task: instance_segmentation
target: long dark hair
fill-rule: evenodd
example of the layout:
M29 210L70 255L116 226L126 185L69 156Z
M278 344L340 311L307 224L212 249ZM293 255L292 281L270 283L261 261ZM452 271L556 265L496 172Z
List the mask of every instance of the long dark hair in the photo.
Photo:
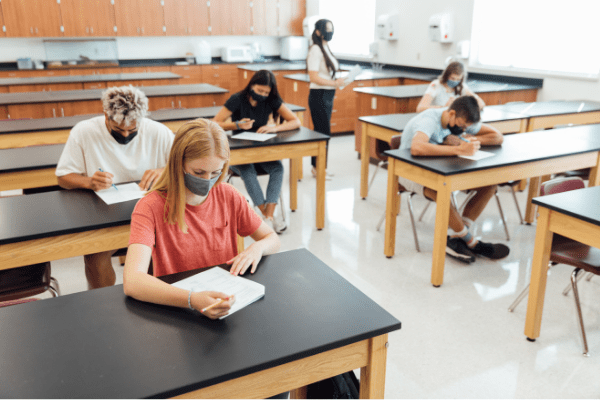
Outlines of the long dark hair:
M463 83L466 78L466 74L464 66L460 61L454 61L449 64L440 76L439 79L440 83L446 84L449 79L450 75L455 74L463 75L460 82L454 89L455 95L460 96L462 92L463 88Z
M271 101L277 99L282 100L277 88L277 84L275 75L271 71L265 70L259 70L254 74L245 88L241 92L243 96L250 97L251 88L255 85L260 85L269 86L271 90L267 98L267 103L271 103ZM277 110L273 110L273 118L276 123L279 116Z
M324 57L327 68L330 72L333 80L335 76L336 70L333 62L328 55L323 46L323 39L316 33L317 29L323 36L326 31L326 27L327 23L331 23L331 21L326 19L319 19L315 24L315 29L312 34L313 45L317 45L320 49Z

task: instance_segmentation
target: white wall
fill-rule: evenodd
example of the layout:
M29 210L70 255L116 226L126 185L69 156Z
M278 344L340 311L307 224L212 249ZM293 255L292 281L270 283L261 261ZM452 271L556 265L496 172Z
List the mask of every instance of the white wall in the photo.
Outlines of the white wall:
M184 58L187 52L193 52L192 43L199 40L205 40L210 44L212 57L220 57L220 49L225 46L232 45L243 45L258 42L261 46L264 55L279 55L280 51L279 42L279 37L269 36L209 36L205 37L126 37L116 38L118 51L119 59L149 59ZM17 58L27 57L46 60L46 55L42 38L0 38L0 62L15 62Z

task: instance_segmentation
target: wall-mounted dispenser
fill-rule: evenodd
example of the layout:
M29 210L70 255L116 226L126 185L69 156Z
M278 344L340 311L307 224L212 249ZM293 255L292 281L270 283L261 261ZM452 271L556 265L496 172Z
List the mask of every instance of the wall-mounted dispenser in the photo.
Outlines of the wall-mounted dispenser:
M453 18L451 14L444 13L440 14L432 15L429 20L429 37L431 41L445 43L449 43L453 41L454 31L454 23Z
M399 29L398 14L383 14L378 17L376 23L376 29L378 39L393 40L397 40L399 37Z

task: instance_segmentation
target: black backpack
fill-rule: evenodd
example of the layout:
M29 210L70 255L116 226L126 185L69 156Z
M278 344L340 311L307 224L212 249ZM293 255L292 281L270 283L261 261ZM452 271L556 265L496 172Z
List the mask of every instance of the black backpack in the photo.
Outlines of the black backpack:
M311 384L307 386L307 399L359 399L359 382L352 370L348 372Z

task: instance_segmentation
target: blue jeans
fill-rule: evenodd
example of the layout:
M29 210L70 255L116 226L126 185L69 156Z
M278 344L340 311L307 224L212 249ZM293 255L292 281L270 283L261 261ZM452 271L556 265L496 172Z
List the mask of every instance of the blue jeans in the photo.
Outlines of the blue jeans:
M283 165L281 161L266 162L251 164L247 164L232 166L230 168L243 179L246 189L256 207L266 203L277 203L280 195L283 181ZM261 172L265 172L269 175L269 179L266 194L266 201L257 178L258 175L257 170Z

